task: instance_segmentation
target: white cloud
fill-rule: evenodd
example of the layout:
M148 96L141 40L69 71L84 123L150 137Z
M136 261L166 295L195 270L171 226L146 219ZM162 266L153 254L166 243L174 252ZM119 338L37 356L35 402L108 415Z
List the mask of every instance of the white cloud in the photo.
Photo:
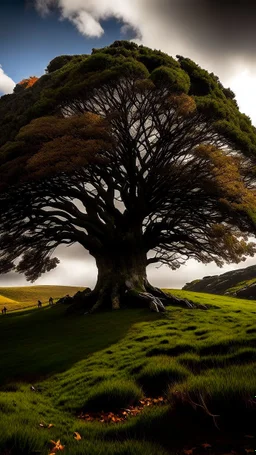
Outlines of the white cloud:
M0 95L3 94L11 94L16 84L15 83L11 78L4 73L4 71L0 64Z
M204 48L198 45L197 38L193 30L187 27L178 14L177 5L177 0L74 0L35 0L35 4L38 11L43 15L47 14L52 8L57 8L60 12L60 18L69 20L73 23L81 34L90 37L99 37L103 35L104 31L101 24L102 21L110 18L114 18L120 21L120 25L121 33L131 28L135 33L135 37L134 41L155 49L159 49L174 56L178 54L190 57L210 70L215 71L223 79L226 73L230 73L230 60L231 56L224 56L221 58L219 52L214 56Z
M233 91L236 95L236 98L239 105L240 110L248 115L251 119L254 125L256 124L256 93L255 89L256 85L256 73L253 74L251 70L247 69L238 68L235 73L233 77L228 81L228 84Z
M36 7L40 14L45 15L50 11L52 7L58 7L61 14L61 18L70 20L77 28L80 33L89 37L100 37L104 32L104 31L99 21L113 17L114 17L133 27L140 21L140 16L141 10L139 7L141 3L145 4L145 0L131 0L128 5L122 0L102 0L98 1L92 0L65 0L36 0Z
M76 15L72 18L72 22L77 26L78 31L84 35L91 37L100 37L104 32L104 31L99 22L98 22L89 14L85 11L81 11L78 15Z
M36 8L40 14L44 16L48 14L49 13L51 8L55 6L58 6L58 0L36 0Z

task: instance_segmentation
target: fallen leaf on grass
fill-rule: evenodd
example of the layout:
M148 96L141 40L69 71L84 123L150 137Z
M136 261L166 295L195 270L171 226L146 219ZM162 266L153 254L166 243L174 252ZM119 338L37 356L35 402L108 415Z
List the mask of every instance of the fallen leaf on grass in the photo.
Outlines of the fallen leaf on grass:
M81 440L82 439L81 435L77 432L74 432L74 438L77 440Z
M55 424L50 423L47 428L49 429L55 426L53 425Z
M51 450L51 451L50 455L56 454L56 452L64 450L65 446L60 443L60 440L59 440L56 442L52 440L50 442L55 445L54 446Z
M135 406L131 406L130 408L123 408L115 413L113 412L101 412L80 414L78 418L85 420L89 422L97 420L102 423L117 423L124 422L128 416L132 416L132 417L136 416L141 413L144 407L155 405L162 405L167 403L167 399L161 397L156 398L145 398L139 401L139 405Z

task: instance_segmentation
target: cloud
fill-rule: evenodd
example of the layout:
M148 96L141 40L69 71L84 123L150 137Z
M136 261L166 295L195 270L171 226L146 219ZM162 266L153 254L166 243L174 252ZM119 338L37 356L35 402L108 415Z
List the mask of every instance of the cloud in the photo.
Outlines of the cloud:
M53 8L58 6L58 0L36 0L36 8L38 11L42 16L46 16L50 11Z
M79 15L75 15L71 20L76 26L79 32L83 34L84 35L91 37L100 37L104 32L104 31L99 22L98 22L89 14L85 11L81 11Z
M4 71L0 64L0 95L3 94L11 94L16 84L15 83L11 78L4 73Z
M215 70L222 78L231 73L233 61L245 58L249 65L256 63L256 56L254 46L256 38L256 29L254 22L256 11L256 3L249 0L232 0L223 0L219 2L213 0L86 0L35 0L37 10L42 14L46 14L52 9L59 10L61 18L70 20L82 34L91 37L100 37L104 32L102 25L103 20L114 18L120 21L121 31L129 29L134 31L134 39L150 47L162 50L172 55L180 54L185 56L189 56L212 71Z
M256 85L256 74L247 69L241 68L236 70L234 76L229 79L228 84L233 91L236 95L237 102L241 111L246 113L251 119L254 125L256 122L256 93L255 89Z

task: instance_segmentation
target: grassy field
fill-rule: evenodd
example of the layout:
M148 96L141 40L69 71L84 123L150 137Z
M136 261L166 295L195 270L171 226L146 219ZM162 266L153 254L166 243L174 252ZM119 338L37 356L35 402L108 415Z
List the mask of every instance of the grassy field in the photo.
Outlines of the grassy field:
M53 444L49 440L60 441L65 447L63 451L55 452L70 455L134 455L219 454L230 453L245 454L256 449L255 417L256 373L256 302L219 296L180 291L172 291L178 296L185 296L194 301L212 305L208 311L182 309L170 306L165 314L152 313L142 309L113 312L82 316L66 316L66 306L20 311L0 317L1 366L0 373L0 410L1 414L0 455L46 455L52 452ZM115 414L134 405L144 397L148 398L163 397L166 404L147 407L135 417L130 417L123 423L104 423L79 419L81 412L93 417L95 411L111 411ZM74 432L78 432L82 439L76 441Z
M72 296L79 290L82 290L83 288L71 286L59 286L44 285L40 286L34 286L12 287L0 287L0 312L5 305L9 311L13 311L20 310L32 307L37 305L37 301L41 300L43 304L48 304L49 297L52 297L55 301L64 296L68 294Z

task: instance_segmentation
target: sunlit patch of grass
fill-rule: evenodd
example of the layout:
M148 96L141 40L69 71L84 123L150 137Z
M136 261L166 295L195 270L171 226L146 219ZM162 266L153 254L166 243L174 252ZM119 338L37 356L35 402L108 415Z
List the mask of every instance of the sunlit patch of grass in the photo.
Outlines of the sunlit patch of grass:
M93 388L93 389L84 402L81 406L81 409L86 412L91 411L111 411L118 410L137 404L142 397L143 393L141 389L131 380L117 380L110 380L101 382L98 386Z
M156 357L152 357L149 362L142 370L138 375L137 379L147 394L154 396L158 396L165 392L169 384L173 384L177 382L181 382L183 380L188 376L189 372L184 367L180 365L173 359L169 357L165 356L160 356Z
M234 294L241 289L255 283L256 282L256 278L252 278L254 279L246 280L242 281L238 283L234 286L226 290L228 291L225 291L231 294Z
M0 310L5 306L7 307L8 311L21 310L25 308L37 307L37 301L41 300L43 304L47 304L48 306L49 297L52 297L55 301L64 296L68 294L72 296L73 295L80 290L84 289L84 288L72 286L66 286L40 285L38 286L7 287L0 287Z

